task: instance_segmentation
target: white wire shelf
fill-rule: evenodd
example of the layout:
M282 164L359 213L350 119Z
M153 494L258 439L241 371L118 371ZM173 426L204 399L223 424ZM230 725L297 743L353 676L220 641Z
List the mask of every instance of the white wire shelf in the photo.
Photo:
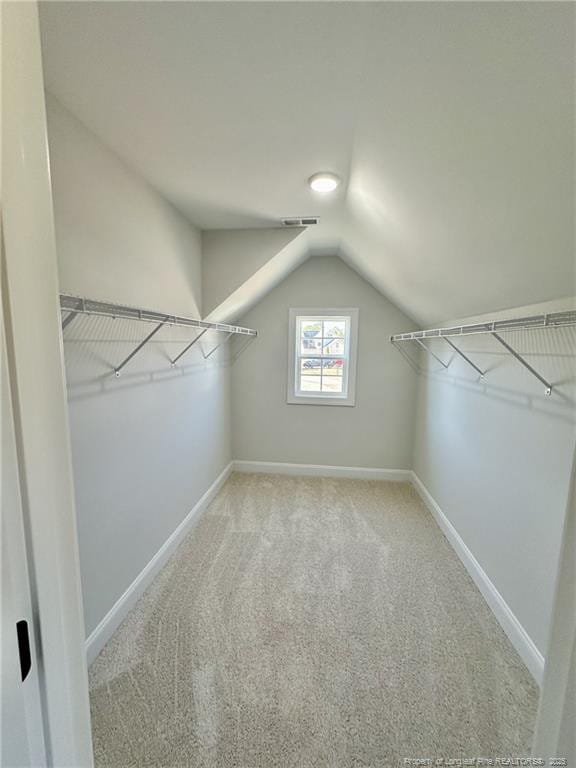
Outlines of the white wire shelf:
M180 326L196 327L202 329L220 331L226 333L256 336L258 331L244 327L220 323L216 323L175 315L162 313L155 311L77 297L65 294L60 294L60 310L72 313L73 317L69 315L64 319L63 323L69 324L73 318L79 314L138 320Z
M527 330L553 328L576 325L576 310L536 315L512 319L491 321L484 323L480 323L425 330L414 331L407 333L393 335L389 338L391 342L421 339L426 338L458 336L492 333L500 331L513 330Z
M154 328L122 362L113 369L116 376L120 376L120 371L164 326L190 327L199 329L200 333L171 361L172 368L207 331L216 331L227 335L206 354L202 353L205 359L209 358L221 345L231 337L236 335L249 337L241 352L258 335L256 330L240 326L212 322L123 305L78 297L65 294L60 294L60 306L63 317L62 326L62 332L80 315L97 316L146 322L155 324Z
M560 312L534 315L524 317L424 330L419 330L390 336L390 341L409 361L414 366L414 361L398 346L398 342L414 341L445 368L449 367L450 363L446 363L424 343L423 339L443 338L456 353L462 358L483 378L485 374L450 338L482 334L489 334L494 338L526 369L545 386L545 393L551 396L553 385L546 379L531 365L527 362L523 356L501 337L500 333L508 331L550 329L572 326L576 326L576 310L568 310Z

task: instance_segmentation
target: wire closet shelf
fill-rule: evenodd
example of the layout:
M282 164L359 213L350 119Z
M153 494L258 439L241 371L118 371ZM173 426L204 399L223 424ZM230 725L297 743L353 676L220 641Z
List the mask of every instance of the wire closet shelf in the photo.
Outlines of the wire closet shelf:
M399 349L398 342L414 341L446 368L449 366L424 343L424 339L443 338L455 352L467 362L482 378L485 374L450 338L482 334L489 334L494 338L525 368L544 385L546 394L551 396L553 385L548 381L526 361L524 357L500 336L501 332L522 330L551 329L576 325L576 310L568 310L559 312L543 314L442 328L414 331L390 336L390 342Z
M205 359L209 358L214 352L232 336L243 336L247 338L246 343L236 355L235 359L257 335L257 331L246 327L208 321L122 305L63 294L60 294L60 306L63 317L62 326L62 332L80 315L89 315L121 319L134 320L152 323L156 326L121 363L114 368L115 375L119 376L122 369L164 326L192 327L200 331L192 341L170 362L173 367L200 339L208 331L222 332L226 336L214 346L207 354L202 353Z

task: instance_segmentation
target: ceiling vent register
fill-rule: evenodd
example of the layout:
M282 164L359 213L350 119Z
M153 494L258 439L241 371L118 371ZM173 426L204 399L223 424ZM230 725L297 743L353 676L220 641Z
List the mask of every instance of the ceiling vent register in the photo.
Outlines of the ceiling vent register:
M283 227L303 227L315 225L319 223L319 217L310 216L308 217L288 217L281 220Z

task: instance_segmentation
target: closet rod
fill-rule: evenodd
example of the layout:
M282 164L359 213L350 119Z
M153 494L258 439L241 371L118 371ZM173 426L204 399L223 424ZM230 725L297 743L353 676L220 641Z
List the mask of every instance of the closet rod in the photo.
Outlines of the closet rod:
M60 309L69 313L62 322L63 327L67 326L80 314L110 317L120 319L128 319L170 325L192 327L209 330L221 331L225 333L252 336L257 336L257 331L249 328L222 323L217 323L175 315L168 315L164 313L106 302L98 301L64 294L60 294Z

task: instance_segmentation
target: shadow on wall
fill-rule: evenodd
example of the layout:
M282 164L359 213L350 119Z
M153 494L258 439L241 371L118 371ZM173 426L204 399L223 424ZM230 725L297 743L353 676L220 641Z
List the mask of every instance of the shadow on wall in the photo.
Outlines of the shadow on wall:
M199 329L168 325L161 329L126 365L118 378L114 371L137 347L146 337L154 325L137 321L94 316L78 316L63 332L68 394L68 399L72 401L114 392L122 389L159 383L171 379L199 374L209 368L220 368L229 365L238 344L225 341L227 335L217 331L208 331L173 367L171 361L181 353L199 334Z
M458 346L485 374L483 379L442 339L426 339L427 346L449 367L445 368L430 355L420 349L417 356L408 348L416 342L402 342L397 345L403 356L410 355L412 361L419 360L421 372L440 382L446 382L486 396L503 400L514 407L536 409L554 417L576 421L576 327L566 327L542 330L503 332L503 337L536 371L552 384L552 395L546 395L544 385L498 344L489 334L464 337L452 339Z
M561 402L551 400L551 397L545 395L530 395L514 389L491 385L481 382L473 382L462 377L442 375L439 371L426 371L426 375L431 379L440 383L447 383L485 397L503 402L512 407L519 409L526 409L536 411L561 421L572 420L576 425L576 399L563 396Z

